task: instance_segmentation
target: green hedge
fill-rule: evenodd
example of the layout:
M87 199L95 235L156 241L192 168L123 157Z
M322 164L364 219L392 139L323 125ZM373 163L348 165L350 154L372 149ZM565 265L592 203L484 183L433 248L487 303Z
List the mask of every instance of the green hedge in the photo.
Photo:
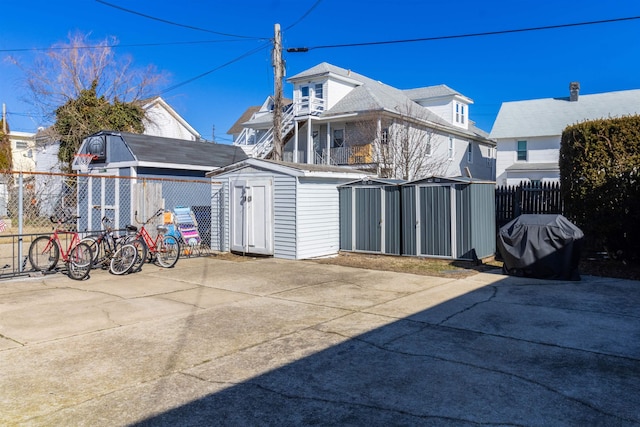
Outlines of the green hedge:
M640 260L640 115L620 118L588 121L567 127L562 134L559 162L561 185L567 216L583 230L589 242L597 249L603 249L616 258L631 260Z

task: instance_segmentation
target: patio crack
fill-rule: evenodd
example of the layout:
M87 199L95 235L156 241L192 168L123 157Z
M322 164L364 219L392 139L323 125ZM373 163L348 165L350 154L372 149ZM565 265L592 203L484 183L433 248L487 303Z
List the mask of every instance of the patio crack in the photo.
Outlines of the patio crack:
M565 399L588 408L595 412L624 422L633 423L638 423L639 419L626 418L614 413L610 413L588 402L563 393L561 391L541 382L514 373L459 360L450 359L443 357L427 354L404 351L387 348L385 344L377 344L358 337L347 337L351 339L383 351L409 357L418 357L429 358L441 362L456 364L496 374L502 375L522 381L542 388ZM430 324L424 328L431 326L440 326ZM340 335L339 333L333 332L334 333Z
M191 374L183 373L182 374L198 380L214 384L221 384L233 387L253 387L262 391L278 395L287 400L298 400L314 402L319 402L324 404L346 406L367 409L416 418L420 420L438 420L456 423L464 423L481 426L490 426L494 425L519 427L525 425L501 421L487 422L481 422L464 418L446 416L440 415L418 414L409 411L372 404L315 396L305 396L297 394L285 392L254 381L237 382L219 381L210 380Z
M481 304L489 302L496 297L498 290L497 286L489 286L493 291L491 295L485 300L476 302L465 308L448 316L444 319L437 323L438 326L442 326L442 325L451 319L476 307Z

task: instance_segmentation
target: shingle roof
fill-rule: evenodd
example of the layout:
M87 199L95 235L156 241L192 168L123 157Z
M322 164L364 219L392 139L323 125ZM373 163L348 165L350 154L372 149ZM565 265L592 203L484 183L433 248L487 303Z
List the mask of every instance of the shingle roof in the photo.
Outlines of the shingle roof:
M120 135L131 151L137 161L143 162L212 167L213 168L222 167L247 158L246 154L238 147L230 145L218 144L152 136L122 132L103 132L107 134Z
M330 109L322 113L319 117L326 117L354 113L362 113L372 111L392 111L402 114L410 113L413 108L420 109L421 113L421 119L430 121L446 131L466 134L470 137L481 139L488 139L488 133L478 128L470 122L468 130L454 126L434 113L421 106L412 100L413 95L419 94L422 98L445 94L464 96L445 85L441 85L415 89L406 91L398 89L352 71L324 62L291 77L289 81L312 78L330 74L353 80L361 84L350 92Z
M443 84L439 85L431 86L421 88L417 88L404 90L405 94L414 100L452 96L458 95L459 96L464 96L458 92Z
M523 138L541 136L553 136L560 135L567 126L588 120L617 117L640 114L640 90L630 90L588 95L580 95L577 101L572 102L567 98L551 98L510 102L503 102L490 134L490 138Z
M231 135L238 134L242 132L243 128L242 124L252 118L253 114L260 110L261 106L253 106L248 108L232 126L226 133Z

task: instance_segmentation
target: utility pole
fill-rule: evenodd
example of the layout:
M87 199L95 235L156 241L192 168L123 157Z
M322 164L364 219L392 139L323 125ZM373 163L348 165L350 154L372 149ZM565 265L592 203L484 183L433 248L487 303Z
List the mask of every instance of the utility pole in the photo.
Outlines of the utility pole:
M274 70L274 100L273 123L273 159L277 161L281 161L283 152L282 129L282 113L283 105L282 82L284 74L284 63L282 57L282 43L280 25L276 23L274 27L274 38L272 56L272 63Z
M4 134L7 134L7 128L6 109L6 105L4 102L2 105L2 115L3 129L2 129Z

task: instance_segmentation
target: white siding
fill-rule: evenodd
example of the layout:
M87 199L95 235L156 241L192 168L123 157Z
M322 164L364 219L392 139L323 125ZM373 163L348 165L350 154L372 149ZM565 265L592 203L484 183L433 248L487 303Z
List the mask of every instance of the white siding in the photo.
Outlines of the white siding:
M303 259L337 254L339 250L339 200L337 186L344 182L321 180L301 179L298 188L298 251L297 255L298 259Z
M557 163L559 159L560 136L547 136L545 137L524 138L512 139L514 138L499 139L497 143L496 168L496 183L503 184L507 178L506 169L511 166L517 163ZM527 140L527 162L521 162L517 161L517 140ZM553 177L547 174L543 174L545 179L560 178L555 173ZM528 179L540 179L541 176L532 174Z
M326 110L330 109L352 90L354 89L354 85L343 82L332 80L330 79L327 83L325 90L325 94Z
M450 99L439 99L437 100L431 100L421 101L420 104L428 109L432 112L448 122L453 124L453 110L452 103Z
M144 134L149 135L195 141L197 137L190 131L165 109L161 105L156 104L145 111L145 116L143 120L145 131L144 129Z

